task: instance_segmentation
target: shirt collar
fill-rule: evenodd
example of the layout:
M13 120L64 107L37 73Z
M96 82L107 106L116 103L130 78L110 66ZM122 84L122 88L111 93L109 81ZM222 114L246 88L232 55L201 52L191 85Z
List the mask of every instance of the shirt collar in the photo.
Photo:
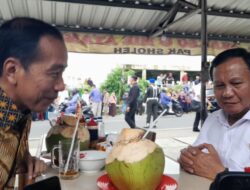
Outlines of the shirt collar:
M13 102L1 88L0 89L0 128L12 127L16 125L22 118L28 114L26 114L21 112Z
M218 120L221 124L226 125L228 127L232 127L238 125L238 124L246 121L246 120L250 120L250 110L240 119L231 126L228 124L227 115L221 108L219 111L220 112L217 116Z

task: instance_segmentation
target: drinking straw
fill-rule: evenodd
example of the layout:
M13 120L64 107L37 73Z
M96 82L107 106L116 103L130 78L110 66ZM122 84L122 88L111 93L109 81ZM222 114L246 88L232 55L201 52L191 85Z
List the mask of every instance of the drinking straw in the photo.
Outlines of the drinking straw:
M75 128L72 138L71 144L69 152L67 159L66 165L65 166L64 173L65 175L68 170L69 162L71 154L72 154L74 143L76 136L77 131L80 119L80 116L78 116L77 122Z
M37 149L36 153L36 157L40 160L41 159L43 146L44 140L46 136L44 133L40 138L40 139ZM41 176L44 177L47 175L43 173L42 174L41 172Z
M142 139L146 138L146 137L156 123L163 115L167 110L168 109L164 109L162 113L152 122L150 122L150 126L149 127L143 136Z
M42 151L44 139L45 135L43 134L40 138L38 146L37 145L36 157L40 159Z

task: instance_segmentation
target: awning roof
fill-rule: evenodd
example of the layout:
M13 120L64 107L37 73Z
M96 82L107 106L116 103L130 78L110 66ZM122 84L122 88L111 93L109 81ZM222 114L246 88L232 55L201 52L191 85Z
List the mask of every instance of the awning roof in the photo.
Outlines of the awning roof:
M66 31L72 31L98 33L118 34L129 35L158 36L165 35L170 37L191 38L200 38L201 28L201 18L199 4L199 0L109 0L0 0L0 21L2 22L17 16L27 16L41 19L55 25L60 29ZM231 41L237 41L250 42L250 23L248 19L250 18L250 5L249 0L225 0L221 1L215 0L207 0L208 10L208 31L208 38L211 39ZM189 15L175 23L175 21L179 19L185 14Z

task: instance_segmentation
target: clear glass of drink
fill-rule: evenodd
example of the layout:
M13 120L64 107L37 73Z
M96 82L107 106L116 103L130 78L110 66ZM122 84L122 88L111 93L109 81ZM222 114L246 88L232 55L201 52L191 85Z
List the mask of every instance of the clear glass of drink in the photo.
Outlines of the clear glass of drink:
M75 139L71 154L69 156L72 139L69 139L65 140L60 140L58 145L54 146L54 147L52 150L52 158L54 157L55 151L57 148L59 152L59 167L55 165L54 160L53 158L52 160L52 166L55 167L59 168L59 175L61 179L74 179L79 176L79 158L80 160L79 151L79 140Z

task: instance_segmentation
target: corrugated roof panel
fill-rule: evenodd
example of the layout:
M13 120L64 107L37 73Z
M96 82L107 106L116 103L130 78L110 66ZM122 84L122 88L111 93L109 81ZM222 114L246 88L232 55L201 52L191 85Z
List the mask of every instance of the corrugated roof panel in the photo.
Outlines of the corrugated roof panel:
M28 11L25 5L27 4L23 2L25 1L14 1L10 0L9 2L8 0L8 4L10 8L13 12L13 16L18 17L25 16L29 16Z
M168 27L168 31L184 32L191 33L195 32L199 30L200 30L201 24L200 25L201 17L201 16L196 17L196 15L190 18L186 18L177 22L176 22L172 25ZM184 15L184 13L178 13L176 17L175 21Z
M125 8L121 9L119 14L118 14L117 18L113 18L115 19L115 23L114 28L118 29L122 29L126 28L127 30L131 30L130 24L132 19L134 19L135 9L123 9Z
M27 5L29 12L29 16L35 18L39 19L43 19L42 4L42 2L41 1L27 0Z
M134 17L131 17L128 23L128 27L131 31L132 30L136 31L141 30L143 29L142 22L143 17L144 13L144 10L139 10L135 9L133 16Z
M107 20L107 18L111 19L111 23L115 18L116 17L110 18L112 17L108 17L109 14L111 14L109 13L113 11L113 8L108 7L104 6L95 6L97 7L93 22L94 22L94 25L92 25L96 28L100 28L98 27L104 28L105 24Z
M221 34L232 35L249 35L250 28L249 21L248 19L241 19L241 22L238 21L240 20L236 18L220 17L220 18L213 16L208 16L214 18L212 22L211 20L208 25L208 31L211 33ZM246 28L245 27L246 25L249 27L248 30L243 30L242 27Z
M94 6L88 5L81 5L83 6L83 10L81 15L80 18L80 26L86 26L86 27L88 26L90 21L88 20L90 20L90 16L92 11L92 7Z
M0 19L4 17L3 16L1 9L0 10Z
M93 6L92 9L91 16L92 20L91 23L90 23L93 28L97 28L101 27L101 22L103 18L106 7L102 6Z
M218 9L229 9L246 10L250 10L249 4L249 0L226 0L222 1L216 0L211 0L207 1L207 3L208 7L212 7Z
M66 3L64 3L56 2L56 6L54 12L55 10L55 21L57 25L66 25L66 20L68 12L67 9L68 8ZM52 10L53 12L53 9Z
M230 28L229 31L226 31L225 29L229 27L236 21L234 20L236 19L232 18L229 20L225 18L227 17L221 17L218 19L217 17L215 20L215 16L209 16L209 18L214 18L214 19L210 21L208 25L208 29L210 33L219 34L227 34L231 33L231 32ZM224 30L225 30L225 32L223 32Z
M56 3L54 2L42 1L41 11L43 20L52 24L55 24L55 15L53 10L54 6L51 5Z
M144 11L142 16L141 18L140 25L141 23L141 28L138 29L140 30L144 29L148 30L152 28L153 26L158 25L159 25L162 20L167 13L162 11L154 11L150 10L152 11ZM155 14L155 18L154 16Z
M0 20L7 20L17 16L28 16L41 19L52 24L63 26L70 30L71 25L76 29L102 29L108 32L116 31L132 33L132 31L139 32L143 32L148 35L153 31L160 29L161 25L167 17L167 11L161 10L163 8L156 10L157 6L173 5L178 0L126 0L126 4L122 3L122 0L116 0L112 2L107 0L99 1L92 0L92 1L87 2L91 4L70 3L58 2L46 0L0 0ZM226 0L224 1L214 0L207 1L208 7L211 7L212 14L219 13L218 10L222 9L221 13L228 13L227 14L216 16L208 15L208 33L231 35L243 35L250 36L250 24L249 19L237 18L243 14L245 18L249 16L250 8L250 0ZM201 15L195 15L190 18L185 19L172 25L168 29L168 31L183 33L201 33ZM196 5L200 0L186 0L186 1ZM180 12L176 16L175 20L184 14ZM128 5L129 4L138 8L130 7L132 8L122 6L123 5ZM233 17L227 17L231 10ZM121 7L117 7L117 3L121 3ZM248 15L244 15L244 11L248 11ZM111 6L113 2L116 3L114 7ZM150 10L151 5L154 9ZM102 5L96 5L101 2ZM238 13L234 15L233 13Z
M78 17L81 6L82 8L81 4L80 6L76 4L69 4L68 11L69 11L67 20L67 24L70 25L76 25L78 24L77 20L78 22Z
M2 17L2 19L7 20L11 19L12 17L11 9L10 9L8 4L8 0L1 0L1 4L0 8Z
M248 19L241 19L225 17L208 16L207 23L208 23L207 28L209 34L211 33L221 35L219 34L232 35L249 35L250 33L250 23ZM179 32L184 32L189 33L200 32L201 28L201 15L196 15L192 17L183 21L181 21L177 23L171 27L169 27L169 31L174 32L172 31Z
M105 21L103 27L106 28L111 29L111 30L115 28L116 26L117 28L117 25L118 19L122 9L120 8L114 7L110 8L112 7L107 7L107 9L108 13Z
M159 24L163 22L163 21L166 16L167 12L157 11L157 13L155 17L155 19L152 19L152 23L148 28L148 30L152 31L153 30L158 26L159 26Z
M148 20L148 21L145 26L146 31L152 32L152 31L155 27L159 25L160 21L161 23L162 21L165 17L166 13L165 13L158 11L154 11L153 10L152 15Z

